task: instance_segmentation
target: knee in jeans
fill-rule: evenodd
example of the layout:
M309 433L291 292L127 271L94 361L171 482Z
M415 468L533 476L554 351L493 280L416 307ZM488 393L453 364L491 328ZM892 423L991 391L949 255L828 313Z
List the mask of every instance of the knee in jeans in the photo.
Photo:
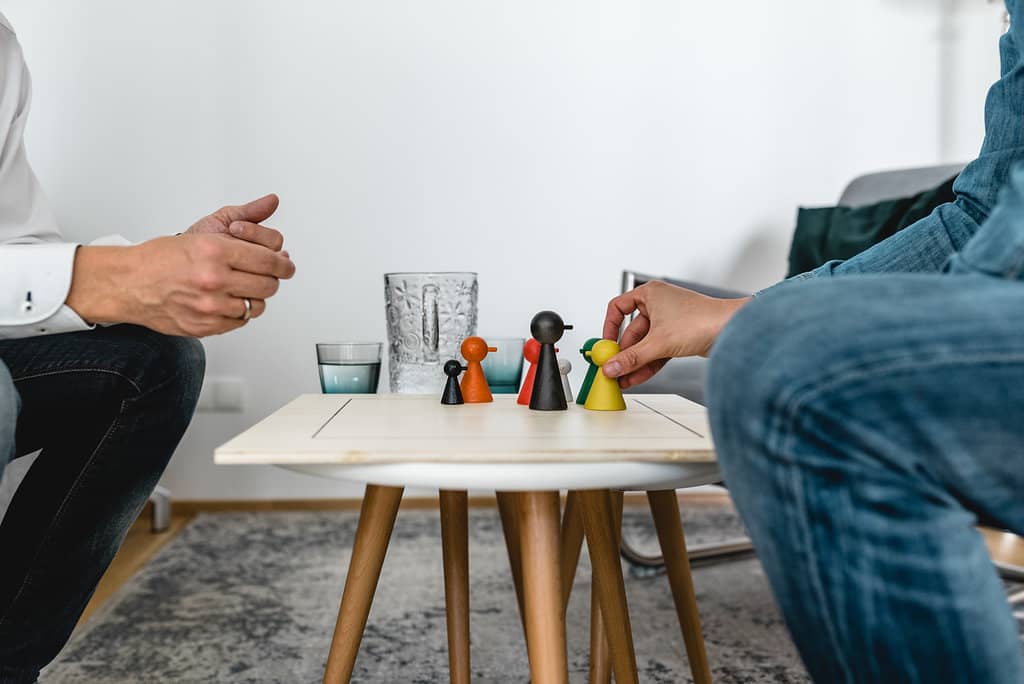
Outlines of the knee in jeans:
M188 422L198 401L205 370L205 355L202 345L193 338L169 336L143 329L126 327L125 334L127 338L124 353L132 377L136 379L139 393L144 395L155 391L167 399L167 409L181 414Z
M798 386L817 373L829 351L819 332L827 323L813 310L825 305L810 286L795 285L757 297L742 309L725 328L713 348L708 372L707 389L709 416L721 457L732 458L753 452L748 447L752 440L764 440L769 420Z
M156 375L166 377L164 391L171 394L176 400L177 407L190 418L197 405L205 371L205 352L200 342L194 338L165 336L159 345L160 353L153 359L157 367L152 369Z

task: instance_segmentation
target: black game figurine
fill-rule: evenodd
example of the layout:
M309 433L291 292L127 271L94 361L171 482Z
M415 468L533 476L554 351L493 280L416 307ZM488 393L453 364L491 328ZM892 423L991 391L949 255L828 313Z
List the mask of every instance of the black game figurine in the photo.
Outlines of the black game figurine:
M562 337L565 330L571 330L573 326L565 324L562 318L554 311L542 311L533 318L531 324L531 334L541 346L530 404L530 409L545 411L567 410L567 402L554 346Z
M461 405L465 403L461 390L458 377L460 373L466 369L456 360L450 360L444 364L444 373L448 377L441 399L441 404L446 405Z

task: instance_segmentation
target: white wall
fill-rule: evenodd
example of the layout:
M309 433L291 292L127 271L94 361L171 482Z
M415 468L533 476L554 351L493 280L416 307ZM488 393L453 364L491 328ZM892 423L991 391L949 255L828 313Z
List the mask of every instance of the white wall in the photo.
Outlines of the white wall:
M523 0L514 3L474 0L339 2L59 0L0 0L0 7L17 27L35 76L36 96L28 151L69 236L81 240L116 231L136 240L180 230L213 208L275 190L283 199L276 221L300 270L261 319L235 335L207 341L210 376L243 377L248 387L244 414L199 414L164 479L177 498L317 497L353 494L359 489L266 468L224 468L211 465L211 449L300 393L318 390L312 348L317 340L384 338L381 273L389 270L476 269L481 277L481 333L523 334L534 311L553 307L577 325L576 339L598 333L606 300L616 294L621 268L628 267L754 289L782 275L796 205L832 202L846 181L862 171L964 159L980 144L982 92L997 75L994 38L1000 30L999 9L978 2L911 0L800 0L719 2ZM943 68L951 55L967 65L952 77Z

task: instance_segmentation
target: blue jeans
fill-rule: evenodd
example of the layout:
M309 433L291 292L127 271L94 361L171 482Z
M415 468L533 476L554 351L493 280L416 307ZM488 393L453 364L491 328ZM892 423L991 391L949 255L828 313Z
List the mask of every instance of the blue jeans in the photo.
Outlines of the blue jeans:
M983 522L1024 534L1024 282L974 273L864 275L790 282L761 294L728 324L713 349L708 379L708 407L721 465L737 507L747 525L797 647L815 682L1024 683L1024 665L1018 633L1002 586L975 525Z
M0 473L8 459L43 449L19 487L0 526L0 684L34 682L41 668L57 655L72 631L99 580L152 491L193 415L203 377L204 357L201 345L193 339L169 337L135 326L122 325L88 332L0 341Z

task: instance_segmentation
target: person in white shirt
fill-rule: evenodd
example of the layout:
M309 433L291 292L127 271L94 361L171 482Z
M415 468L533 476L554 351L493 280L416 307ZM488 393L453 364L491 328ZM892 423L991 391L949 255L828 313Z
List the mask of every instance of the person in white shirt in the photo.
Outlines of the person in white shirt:
M204 354L196 337L230 332L262 314L282 279L291 278L295 269L278 230L260 225L277 209L278 198L272 194L242 206L226 207L202 219L178 236L157 238L134 246L113 238L83 247L63 239L26 156L23 136L30 103L30 79L15 32L0 14L0 476L8 460L42 450L16 492L0 525L0 684L33 682L64 645L100 578L158 480L193 415L204 371Z

